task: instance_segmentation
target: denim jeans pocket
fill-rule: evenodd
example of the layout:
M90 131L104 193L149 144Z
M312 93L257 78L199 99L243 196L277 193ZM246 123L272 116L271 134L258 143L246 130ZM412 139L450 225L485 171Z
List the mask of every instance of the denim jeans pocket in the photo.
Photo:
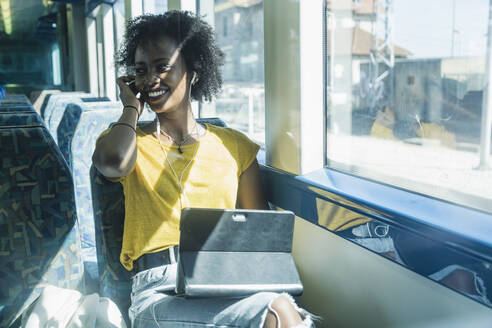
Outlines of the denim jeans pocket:
M153 268L137 273L132 279L132 299L136 295L145 290L149 290L153 289L158 286L166 283L168 279L167 271L168 271L167 264L162 266Z

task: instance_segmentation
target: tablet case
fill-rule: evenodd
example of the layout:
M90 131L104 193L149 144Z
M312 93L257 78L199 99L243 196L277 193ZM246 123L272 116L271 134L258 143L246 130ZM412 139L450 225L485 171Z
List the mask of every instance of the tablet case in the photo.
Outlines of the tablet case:
M240 297L262 291L275 292L287 292L294 296L302 294L303 288L291 253L294 224L294 213L287 211L243 210L184 208L182 212L180 227L181 229L176 292L187 297Z

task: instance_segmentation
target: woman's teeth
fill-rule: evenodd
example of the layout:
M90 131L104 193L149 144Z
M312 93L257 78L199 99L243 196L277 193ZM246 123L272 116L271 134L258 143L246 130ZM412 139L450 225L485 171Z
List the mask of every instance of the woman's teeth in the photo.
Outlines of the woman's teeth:
M156 91L150 92L147 94L151 97L157 97L162 95L167 91L163 90L159 90L161 91Z

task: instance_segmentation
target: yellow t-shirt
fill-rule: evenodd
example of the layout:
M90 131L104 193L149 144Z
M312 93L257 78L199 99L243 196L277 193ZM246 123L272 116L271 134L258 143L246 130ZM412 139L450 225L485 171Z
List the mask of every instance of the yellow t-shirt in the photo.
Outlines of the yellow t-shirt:
M157 252L179 244L179 225L181 209L185 207L220 208L235 208L239 178L255 159L259 146L242 133L232 129L206 124L206 132L196 144L182 146L184 153L180 154L177 146L164 145L165 155L157 139L137 128L137 159L133 171L126 176L119 179L123 186L125 201L125 215L123 239L120 261L127 270L133 269L133 261L145 253ZM180 192L179 179L184 192ZM165 159L167 155L170 163Z

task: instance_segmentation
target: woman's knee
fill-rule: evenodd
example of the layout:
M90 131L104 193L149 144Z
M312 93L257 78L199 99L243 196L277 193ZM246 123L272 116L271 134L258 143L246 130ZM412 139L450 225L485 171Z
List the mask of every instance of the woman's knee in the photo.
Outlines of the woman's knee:
M302 319L295 306L294 305L292 300L285 296L281 295L272 301L269 309L269 313L267 314L266 327L291 327L296 325L302 322ZM277 324L272 325L273 321Z
M271 304L271 308L277 312L278 313L288 313L292 311L297 312L291 300L285 296L281 295L276 298L275 298Z

